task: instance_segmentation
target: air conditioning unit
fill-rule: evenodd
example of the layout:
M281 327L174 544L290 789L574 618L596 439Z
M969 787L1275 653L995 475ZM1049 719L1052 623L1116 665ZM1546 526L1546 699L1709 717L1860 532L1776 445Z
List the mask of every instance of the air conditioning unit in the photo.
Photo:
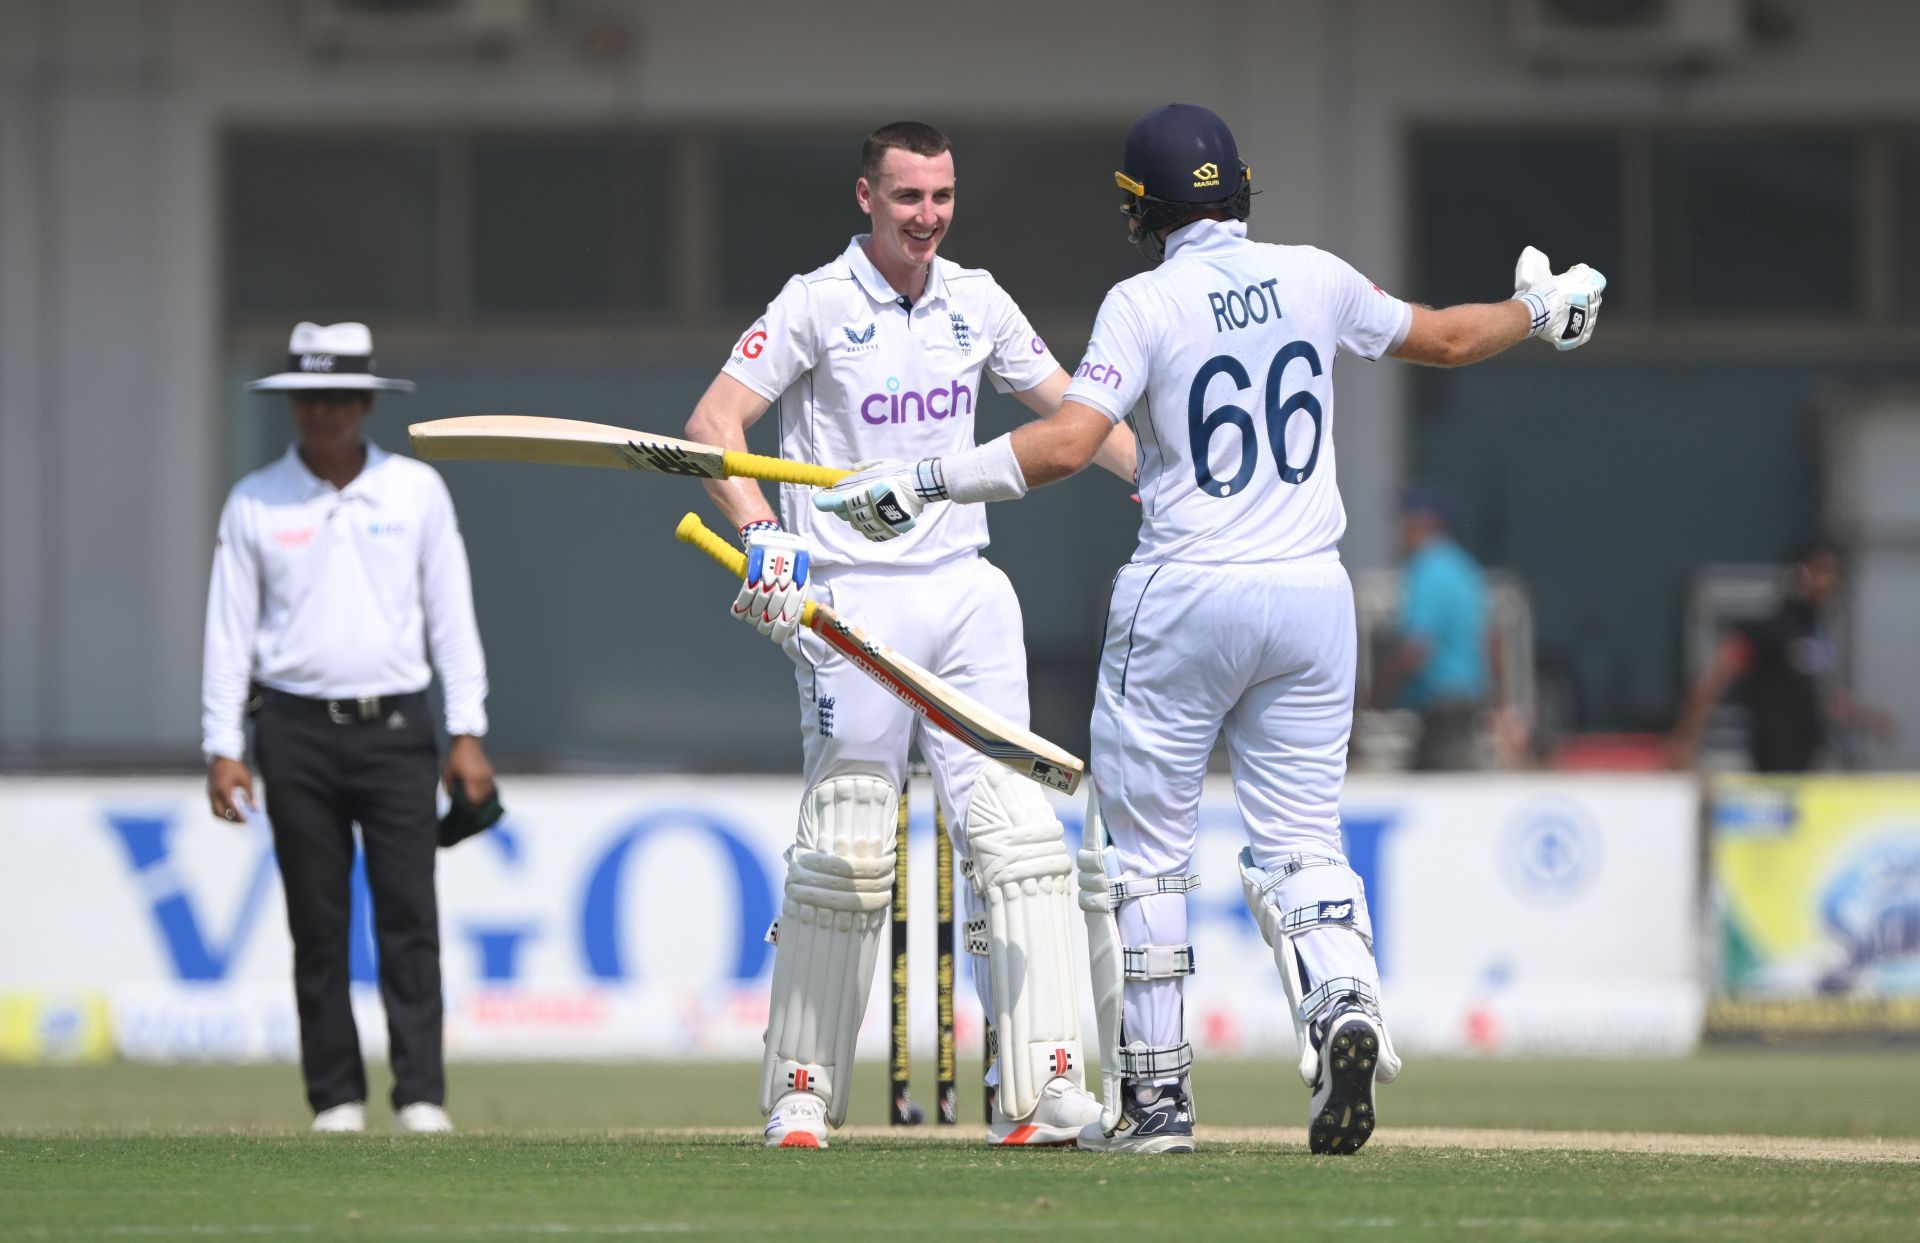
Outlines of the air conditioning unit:
M325 54L387 55L499 54L530 37L539 19L537 0L299 0L299 29L304 43L314 52Z
M1751 45L1752 31L1749 0L1509 0L1509 31L1514 44L1532 63L1545 66L1661 69L1711 66L1731 59Z

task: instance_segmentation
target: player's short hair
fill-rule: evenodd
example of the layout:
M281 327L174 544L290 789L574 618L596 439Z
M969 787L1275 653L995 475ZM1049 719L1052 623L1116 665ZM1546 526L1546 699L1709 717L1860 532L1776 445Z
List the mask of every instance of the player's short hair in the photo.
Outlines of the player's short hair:
M863 145L861 175L871 184L877 184L887 150L902 149L919 156L931 158L951 150L951 143L947 136L935 127L919 121L896 121L880 127L870 134Z

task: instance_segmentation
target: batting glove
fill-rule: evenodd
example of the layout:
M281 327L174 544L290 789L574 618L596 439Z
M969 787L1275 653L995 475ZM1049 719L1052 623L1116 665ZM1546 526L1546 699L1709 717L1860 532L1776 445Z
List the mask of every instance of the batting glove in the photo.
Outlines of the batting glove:
M743 584L732 606L733 616L754 626L778 645L784 645L799 628L807 596L810 571L810 556L805 539L780 530L777 524L764 522L750 525L742 531L746 540L747 564Z
M888 541L913 529L927 501L944 498L944 492L937 484L936 476L928 473L931 460L917 466L895 461L861 463L854 474L814 494L813 503L818 510L839 515L870 541Z
M1524 249L1515 267L1515 298L1527 305L1532 317L1531 335L1551 341L1561 351L1576 349L1592 337L1607 281L1603 274L1582 263L1558 275L1552 273L1547 255L1530 245Z

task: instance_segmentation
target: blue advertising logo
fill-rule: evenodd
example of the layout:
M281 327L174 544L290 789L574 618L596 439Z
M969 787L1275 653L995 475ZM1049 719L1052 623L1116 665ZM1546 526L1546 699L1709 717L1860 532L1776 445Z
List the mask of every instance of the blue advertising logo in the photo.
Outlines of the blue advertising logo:
M1822 921L1844 952L1845 962L1821 979L1821 992L1832 994L1854 991L1864 975L1880 974L1882 985L1907 991L1920 987L1920 844L1910 838L1872 844L1854 857L1829 882L1820 903Z
M1501 869L1510 887L1520 898L1539 905L1560 905L1577 897L1591 886L1600 871L1603 850L1601 835L1584 808L1567 800L1545 800L1524 806L1508 824L1500 839Z

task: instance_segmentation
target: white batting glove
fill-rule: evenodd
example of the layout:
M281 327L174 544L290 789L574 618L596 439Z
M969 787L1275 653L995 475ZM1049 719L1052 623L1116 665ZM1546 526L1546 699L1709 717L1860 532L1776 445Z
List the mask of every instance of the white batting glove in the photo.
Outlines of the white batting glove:
M1561 351L1576 349L1592 337L1607 281L1604 275L1583 263L1555 276L1551 271L1547 255L1530 245L1522 251L1515 270L1515 298L1527 305L1532 316L1531 335L1551 341Z
M747 555L746 575L732 608L733 616L755 627L777 645L783 645L799 628L807 596L810 573L810 555L805 539L782 531L776 523L762 522L742 529Z
M862 462L853 474L828 488L816 491L812 499L816 509L840 516L870 541L888 541L913 529L927 501L944 498L944 487L937 485L936 459L929 459L916 465L896 461Z

